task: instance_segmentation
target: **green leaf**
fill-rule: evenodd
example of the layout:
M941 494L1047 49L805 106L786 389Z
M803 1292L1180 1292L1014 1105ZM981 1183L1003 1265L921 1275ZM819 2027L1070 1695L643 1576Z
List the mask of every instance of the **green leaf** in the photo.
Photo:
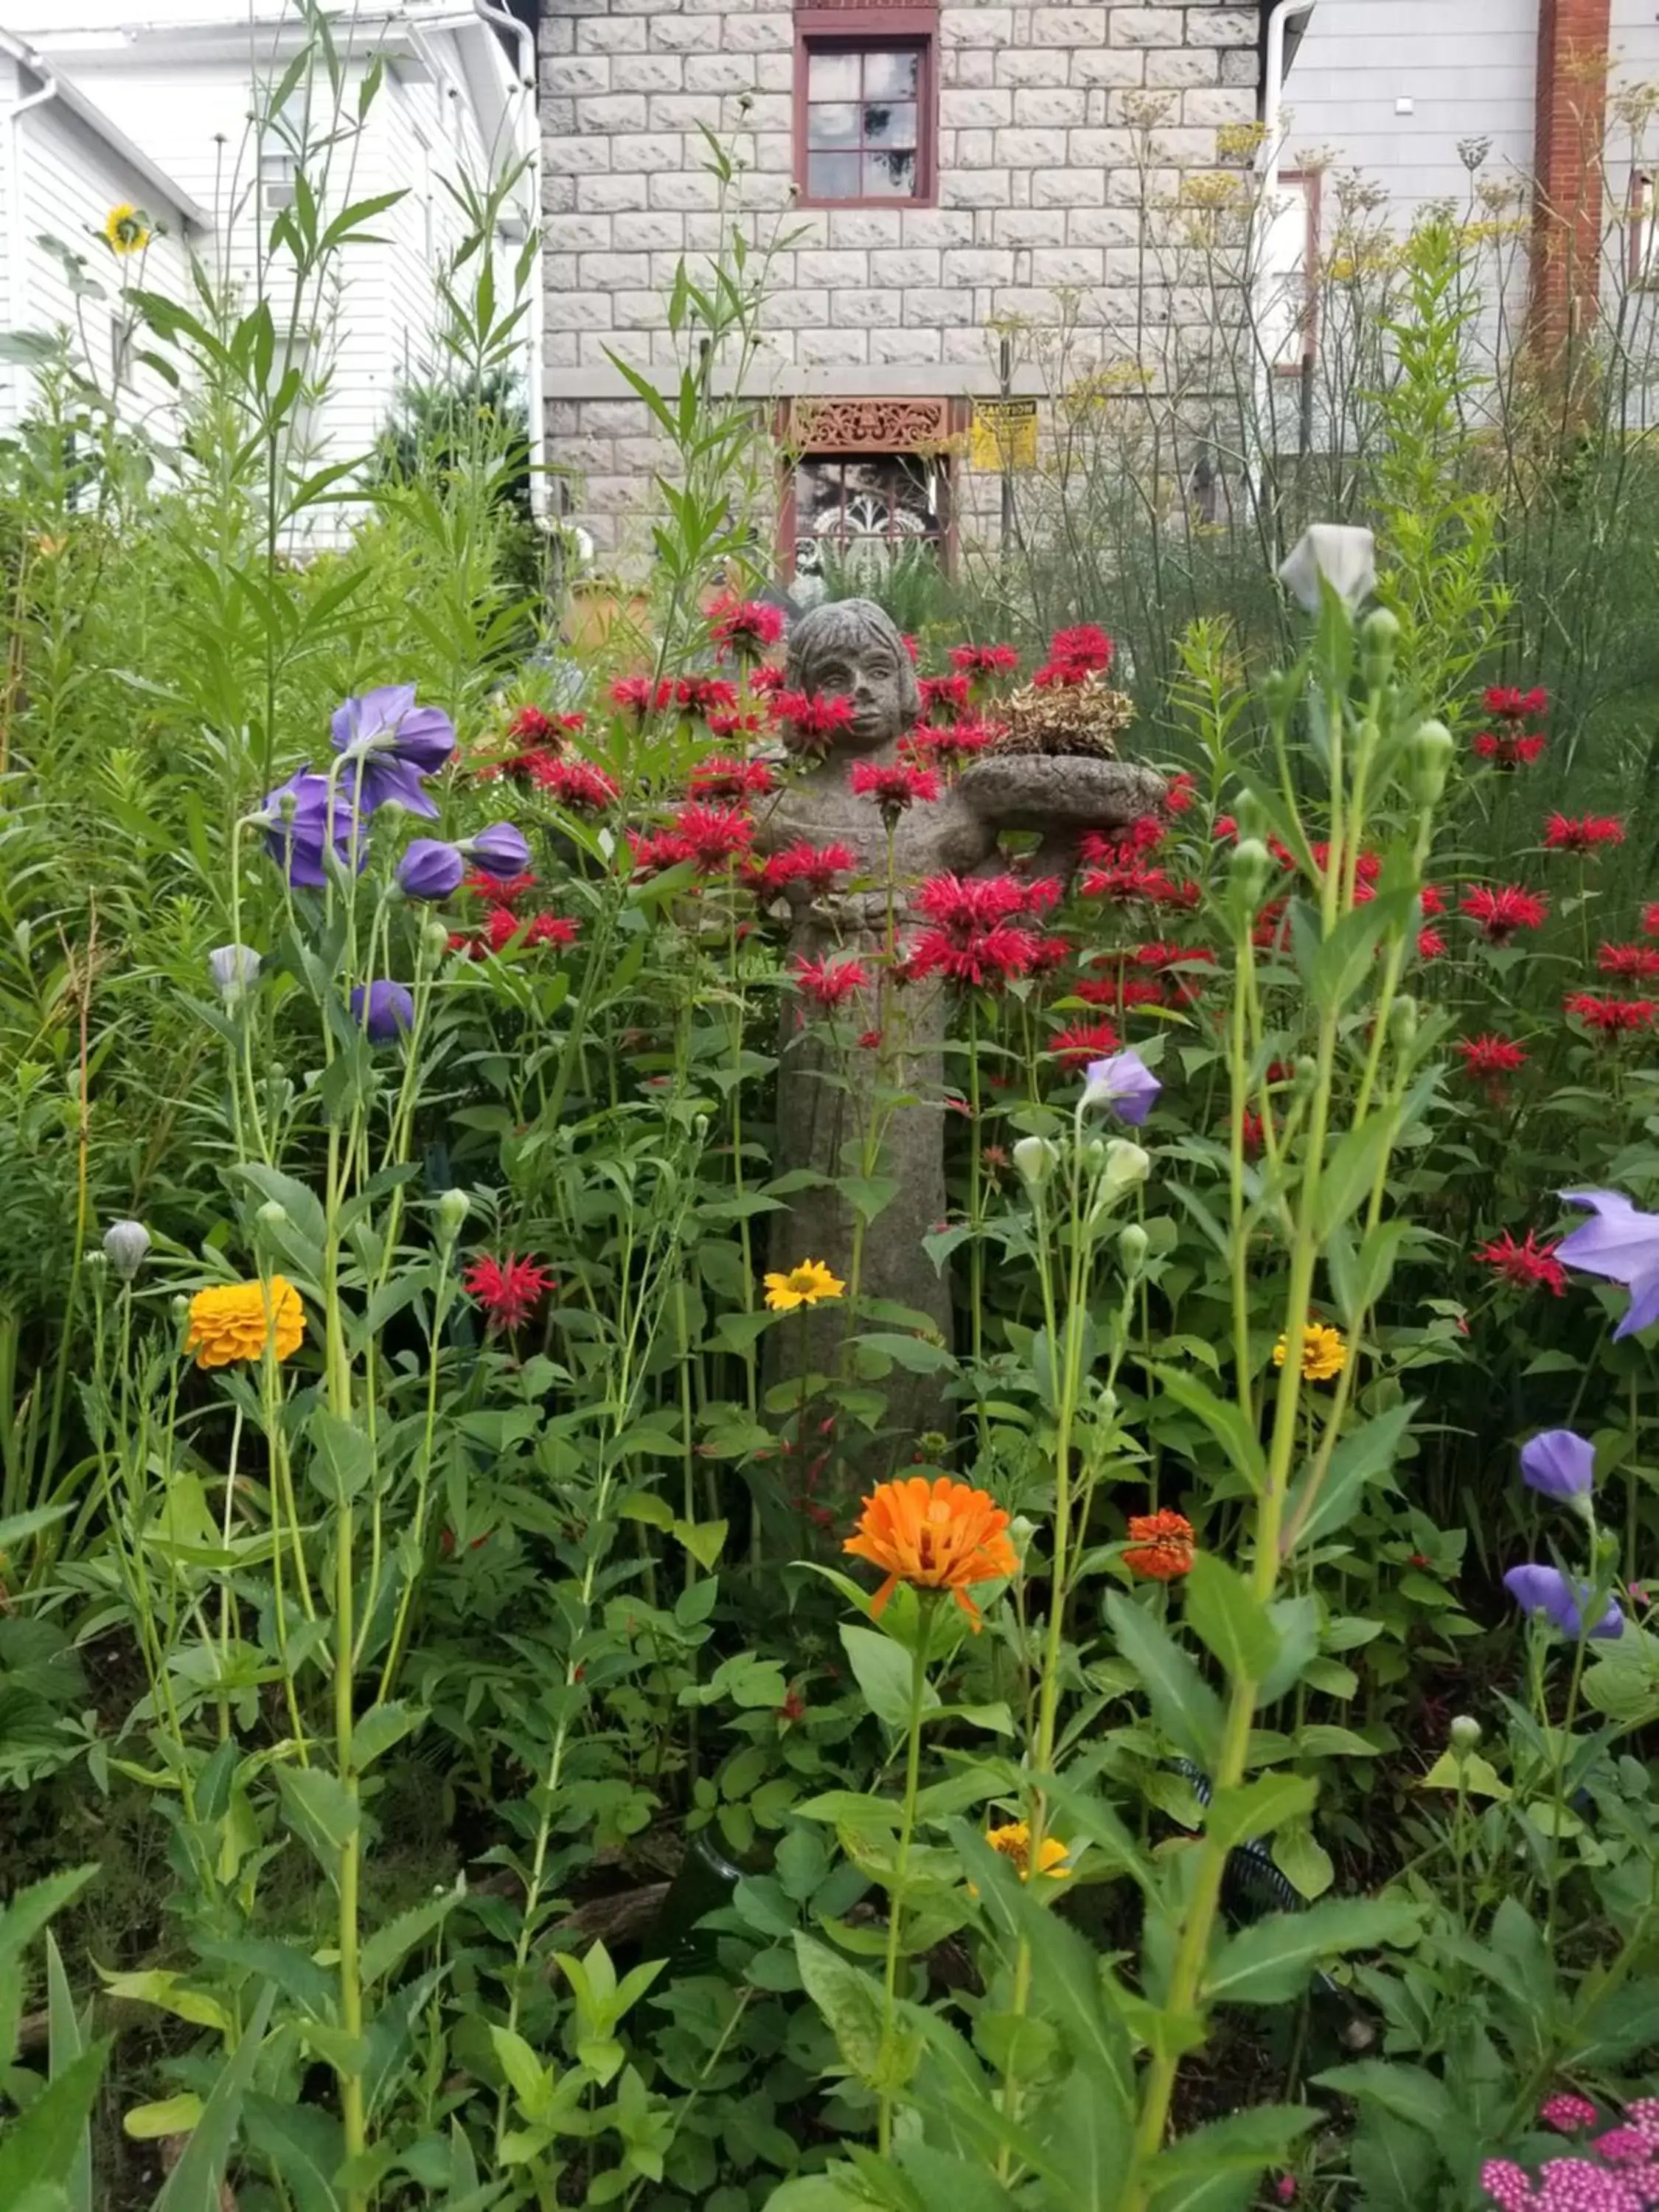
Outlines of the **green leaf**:
M203 2114L155 2202L154 2212L213 2212L219 2201L219 2187L239 2123L241 2105L262 2050L276 1991L268 1985L261 1995L252 2020L232 2057L222 2070L208 2098Z
M123 2131L132 2140L147 2141L189 2133L198 2124L204 2109L204 2100L193 2092L180 2093L167 2100L132 2107L123 2118Z
M18 1963L26 1948L46 1926L56 1911L98 1874L97 1866L87 1865L62 1871L20 1890L0 1914L0 2069L10 2063L15 2052L25 1978Z
M392 1973L410 1951L440 1928L459 1899L458 1893L452 1892L408 1910L374 1930L363 1946L361 1956L361 1977L365 1986L371 1986Z
M1323 1484L1308 1505L1310 1468L1292 1489L1286 1525L1294 1532L1295 1549L1310 1545L1344 1527L1360 1508L1367 1487L1387 1480L1421 1401L1413 1400L1391 1407L1341 1438L1334 1449Z
M1224 1449L1229 1463L1254 1494L1260 1494L1266 1484L1266 1460L1257 1432L1237 1404L1222 1399L1194 1376L1165 1365L1155 1364L1152 1370L1163 1389L1176 1403L1200 1419Z
M74 2173L110 2046L110 2039L102 2039L82 2053L9 2124L0 2142L0 2207L21 2204L33 2190L65 2191Z
M1395 1137L1395 1116L1392 1112L1375 1111L1364 1122L1343 1133L1327 1162L1318 1188L1315 1227L1322 1240L1332 1238L1370 1194Z
M1409 1941L1418 1929L1418 1910L1402 1900L1385 1899L1334 1899L1314 1905L1302 1914L1273 1915L1232 1936L1222 1947L1207 1976L1206 1994L1212 2002L1285 2003L1297 1996L1314 1968L1329 1956Z
M1327 1893L1335 1878L1333 1860L1304 1822L1296 1822L1281 1829L1271 1846L1271 1860L1304 1899L1311 1901Z
M860 1688L872 1712L887 1726L900 1730L908 1729L912 1694L913 1661L910 1654L890 1638L877 1632L843 1623L838 1632Z
M322 1406L313 1409L308 1425L313 1451L310 1471L313 1481L325 1498L337 1509L349 1504L373 1482L375 1462L374 1445L366 1432Z
M1206 1832L1230 1849L1237 1843L1264 1838L1286 1822L1304 1818L1312 1811L1317 1795L1317 1783L1312 1777L1277 1773L1260 1777L1251 1782L1215 1792L1206 1818Z
M1460 1758L1449 1749L1442 1753L1428 1773L1419 1778L1416 1786L1421 1789L1460 1790L1467 1796L1503 1801L1512 1796L1510 1786L1500 1778L1489 1761L1474 1752Z
M1279 1657L1279 1637L1261 1602L1254 1596L1240 1574L1212 1551L1197 1552L1186 1585L1185 1614L1188 1623L1224 1668L1231 1680L1258 1686L1269 1676Z
M672 1507L665 1498L652 1492L639 1490L623 1500L617 1509L618 1518L643 1524L663 1532L670 1531L675 1525L675 1516Z
M355 1722L352 1737L352 1763L356 1772L363 1772L396 1744L425 1721L427 1715L425 1708L396 1700L371 1707Z
M1370 2104L1447 2142L1462 2118L1448 2087L1425 2068L1412 2064L1372 2059L1335 2066L1315 2077L1315 2085L1363 2104Z
M339 1852L356 1832L360 1816L356 1797L338 1778L318 1768L278 1767L277 1780L286 1825L304 1841L331 1881L337 1877Z
M106 1978L106 1989L111 1997L152 2005L191 2024L210 2027L222 2035L228 2035L234 2028L233 2014L221 2000L207 1992L191 1989L179 1974L162 1970L147 1971Z
M496 2057L526 2117L532 2122L541 2121L551 2108L553 2085L547 2071L529 2043L514 2030L492 2023L489 2032Z
M854 1340L859 1346L870 1347L886 1354L901 1368L911 1373L927 1375L954 1369L957 1364L954 1354L948 1347L923 1337L894 1332L864 1333Z
M1296 2142L1323 2117L1308 2106L1261 2106L1194 2127L1158 2154L1149 2172L1150 2202L1154 2212L1217 2212L1226 2204L1248 2203L1263 2168L1285 2163Z
M49 2058L50 2078L58 2080L85 2053L86 2043L57 1943L49 1929L45 1939L47 1969ZM69 2212L94 2212L90 2123L83 2124L71 2171L64 2177L63 2185Z
M833 2033L843 2063L860 2081L873 2086L880 2069L883 2037L883 2011L880 1989L870 1977L811 1936L798 1929L794 1938L797 1961L804 1987Z
M1106 1611L1120 1651L1138 1673L1158 1724L1170 1741L1208 1773L1213 1771L1224 1721L1219 1699L1189 1657L1146 1607L1119 1591L1106 1599Z
M690 1522L675 1519L672 1524L673 1536L706 1571L712 1571L721 1556L728 1531L728 1523L724 1518L705 1522Z

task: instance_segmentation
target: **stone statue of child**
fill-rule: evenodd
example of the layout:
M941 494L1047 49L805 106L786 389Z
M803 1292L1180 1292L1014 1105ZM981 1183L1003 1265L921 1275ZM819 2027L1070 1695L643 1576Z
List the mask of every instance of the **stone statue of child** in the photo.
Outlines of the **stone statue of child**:
M950 1012L947 990L932 981L871 987L860 1006L842 1009L840 1027L872 1038L848 1060L830 1048L823 1023L803 1023L799 998L786 1000L778 1086L777 1172L807 1169L829 1178L857 1171L847 1148L861 1139L882 1089L909 1097L887 1118L878 1171L896 1182L896 1194L864 1233L860 1302L888 1301L927 1319L948 1344L952 1325L951 1285L927 1255L922 1239L945 1224L944 1044ZM849 700L853 722L807 773L791 781L762 818L756 842L763 854L799 842L845 844L855 854L859 891L794 900L790 955L859 957L875 977L886 949L888 832L876 803L851 791L848 769L855 759L890 763L921 714L921 694L906 644L890 617L871 600L830 602L807 612L789 632L787 669L791 689ZM1005 830L1039 833L1038 872L1071 876L1083 831L1124 826L1158 802L1164 783L1155 772L1112 759L1004 753L975 761L936 802L915 804L898 817L891 847L901 921L906 890L926 877L984 872ZM810 1257L848 1277L854 1243L853 1208L836 1190L823 1187L801 1189L772 1218L770 1267L780 1271ZM872 1454L842 1437L842 1455L865 1464L908 1460L915 1436L943 1425L938 1380L896 1369L882 1385L891 1447ZM770 1338L781 1373L836 1374L851 1316L843 1304L824 1304Z

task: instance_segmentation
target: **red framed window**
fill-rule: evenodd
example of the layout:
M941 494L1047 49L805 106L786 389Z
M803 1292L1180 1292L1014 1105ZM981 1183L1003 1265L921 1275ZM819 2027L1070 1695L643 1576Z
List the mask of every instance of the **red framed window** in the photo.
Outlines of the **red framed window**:
M818 207L933 204L937 176L937 10L927 9L814 7L798 10L795 16L795 168L799 204Z

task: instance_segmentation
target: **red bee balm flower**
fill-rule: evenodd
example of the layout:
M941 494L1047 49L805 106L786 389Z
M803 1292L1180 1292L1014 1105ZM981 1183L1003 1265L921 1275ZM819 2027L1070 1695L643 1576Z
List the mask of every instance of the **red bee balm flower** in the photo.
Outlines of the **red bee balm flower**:
M1546 740L1541 734L1517 735L1486 732L1476 735L1471 744L1476 757L1507 771L1512 771L1516 766L1534 764L1545 749Z
M1016 648L1008 645L963 645L949 648L948 658L953 669L960 673L973 677L1013 673L1018 667L1019 656Z
M987 747L1003 726L976 720L963 720L940 727L924 723L917 725L900 745L901 756L921 765L934 765L948 769L957 767Z
M1535 930L1542 927L1547 917L1547 902L1544 898L1514 886L1498 887L1477 886L1466 893L1460 902L1462 911L1477 924L1490 941L1502 945L1518 929Z
M951 930L939 926L924 931L913 944L903 967L905 980L919 980L937 973L955 982L994 988L1030 971L1037 958L1037 942L1030 933L1006 924L985 929Z
M766 896L774 896L792 884L799 883L814 896L823 896L835 888L836 876L851 872L856 866L856 856L849 847L837 842L817 848L802 841L769 857L760 869L756 888Z
M1487 689L1483 695L1483 702L1487 712L1500 720L1515 722L1534 719L1547 711L1547 695L1542 687L1535 687L1524 692L1515 687L1494 686Z
M1068 1071L1080 1069L1119 1050L1121 1040L1111 1022L1103 1021L1075 1024L1055 1033L1050 1039L1048 1048Z
M1081 672L1105 672L1109 667L1115 650L1113 640L1100 629L1093 624L1083 624L1055 631L1051 637L1049 650L1051 661L1074 666Z
M1650 999L1623 1000L1587 993L1570 994L1565 1003L1565 1012L1605 1036L1650 1030L1659 1010L1659 1003Z
M689 785L693 794L699 798L733 800L769 794L774 788L775 780L771 767L763 762L716 756L699 763L692 771Z
M799 955L792 964L792 976L795 988L827 1012L835 1011L871 983L869 972L855 957L833 963L827 958L812 960Z
M729 650L741 659L757 659L780 641L784 631L783 611L762 601L739 601L729 594L717 600L709 613L710 635L722 659Z
M1546 826L1543 842L1547 849L1583 853L1599 847L1620 845L1625 840L1625 825L1619 817L1588 816L1573 819L1557 813L1550 816Z
M838 735L852 726L853 709L850 700L842 696L828 696L781 690L773 696L772 713L783 726L786 742L795 750L817 754L828 752Z
M1517 1245L1510 1231L1476 1249L1474 1257L1516 1288L1527 1289L1545 1285L1558 1297L1564 1294L1566 1280L1565 1267L1554 1255L1556 1245L1538 1245L1534 1231L1528 1231L1523 1242Z
M618 787L607 774L586 761L539 758L533 763L531 772L535 785L559 804L573 812L600 812L615 804L620 796Z
M463 1276L463 1286L486 1313L490 1333L513 1331L521 1326L539 1300L556 1286L553 1278L536 1262L508 1254L503 1261L484 1255L477 1259Z
M947 675L919 678L919 688L924 714L930 716L943 708L951 715L967 712L969 702L970 682L968 674L959 672Z
M1603 945L1598 949L1597 965L1601 973L1617 976L1650 977L1659 975L1659 948L1634 945Z
M1473 1037L1456 1040L1455 1048L1462 1058L1466 1071L1472 1075L1490 1079L1516 1071L1526 1063L1528 1054L1519 1044L1496 1033L1484 1033Z
M693 860L701 874L716 874L748 851L754 835L754 823L740 807L711 805L693 802L680 807L673 817L672 833L684 846L684 856Z
M1659 902L1644 906L1641 926L1644 935L1659 937Z
M850 773L850 788L854 795L873 798L884 817L892 820L915 803L937 801L941 793L937 772L903 763L888 764L862 761L854 763Z

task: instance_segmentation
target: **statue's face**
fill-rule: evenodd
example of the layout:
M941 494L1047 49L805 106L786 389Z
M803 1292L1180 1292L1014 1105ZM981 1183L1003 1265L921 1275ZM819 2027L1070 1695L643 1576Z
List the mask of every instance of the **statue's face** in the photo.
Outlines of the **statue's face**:
M894 647L879 635L859 641L827 645L811 659L810 689L827 696L843 696L852 702L853 727L842 744L853 750L869 751L897 739L908 725L901 667Z

